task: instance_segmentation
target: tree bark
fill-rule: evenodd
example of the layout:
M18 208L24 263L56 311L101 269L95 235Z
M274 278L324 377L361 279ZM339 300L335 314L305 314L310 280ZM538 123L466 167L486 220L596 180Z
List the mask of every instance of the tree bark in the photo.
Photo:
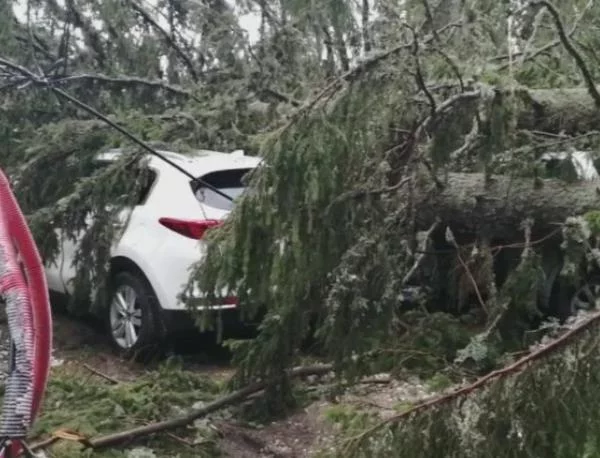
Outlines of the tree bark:
M597 129L600 124L600 112L595 105L594 101L586 88L569 88L565 89L544 89L518 90L516 94L521 105L518 115L518 127L522 129L569 134L577 134Z
M481 85L449 98L445 101L455 99L456 103L451 104L456 108L463 108L471 103L470 111L474 113L477 109L476 102L484 97L489 97L491 92L498 90L502 90L505 95L504 99L509 107L516 106L517 129L568 135L576 135L597 130L600 125L600 111L597 107L587 88L579 87L570 88L532 89L523 87L515 89L514 94L516 101L515 105L508 99L511 89L500 89L492 86ZM441 102L438 107L442 106L445 102Z
M592 210L600 210L600 183L594 181L580 182L569 184L556 180L541 180L543 186L535 187L533 179L512 178L505 176L494 176L491 183L486 186L483 174L451 173L446 186L443 190L423 193L417 197L416 223L419 230L426 230L439 218L441 223L450 227L455 234L461 236L470 236L481 234L492 239L509 239L522 237L521 223L529 217L533 220L532 232L536 234L547 234L557 230L567 217L580 215Z

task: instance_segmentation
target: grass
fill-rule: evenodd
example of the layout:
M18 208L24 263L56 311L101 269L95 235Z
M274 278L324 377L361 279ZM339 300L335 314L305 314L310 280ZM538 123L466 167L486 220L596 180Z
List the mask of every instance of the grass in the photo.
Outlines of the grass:
M184 370L177 364L167 362L155 370L145 372L133 381L113 384L91 373L77 363L67 363L53 369L46 393L44 407L31 432L30 444L51 436L58 429L72 430L88 438L111 433L152 422L166 419L179 415L198 401L210 401L221 394L224 385L204 375ZM77 442L61 441L52 446L50 455L63 458L90 457L120 458L129 456L128 452L131 448L144 447L152 449L156 456L178 458L218 456L214 441L214 434L206 427L192 425L167 434L159 434L131 445L125 449L98 451L86 450ZM202 442L192 447L184 442Z

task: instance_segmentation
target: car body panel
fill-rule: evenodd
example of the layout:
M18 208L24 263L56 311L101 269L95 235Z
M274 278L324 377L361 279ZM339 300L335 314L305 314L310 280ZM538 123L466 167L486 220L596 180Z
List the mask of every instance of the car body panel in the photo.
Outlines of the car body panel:
M122 258L134 263L143 273L155 292L162 309L173 311L185 309L185 305L179 297L189 277L192 265L201 259L204 253L204 242L191 239L170 230L159 223L161 217L175 218L188 220L225 219L230 211L211 207L200 202L193 193L190 178L169 164L154 156L148 156L147 165L156 175L146 200L132 209L127 222L126 217L130 210L125 210L120 219L127 224L120 238L114 242L111 254L113 259ZM243 155L204 151L189 155L161 151L160 153L195 177L201 177L216 171L254 168L260 164L260 159ZM77 242L63 238L59 255L56 261L45 266L49 289L61 293L72 294L75 271L73 261L77 248ZM117 149L97 156L100 161L114 161L123 153ZM223 308L231 308L232 304L222 304ZM198 299L192 295L189 299Z

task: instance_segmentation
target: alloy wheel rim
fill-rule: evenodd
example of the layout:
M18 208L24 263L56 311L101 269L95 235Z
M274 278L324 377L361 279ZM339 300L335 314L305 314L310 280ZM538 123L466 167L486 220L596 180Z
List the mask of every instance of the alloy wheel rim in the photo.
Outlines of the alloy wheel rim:
M138 340L142 324L142 310L139 304L136 292L131 286L126 285L122 285L117 288L112 298L110 308L110 321L112 336L116 343L123 349L128 349L134 346Z

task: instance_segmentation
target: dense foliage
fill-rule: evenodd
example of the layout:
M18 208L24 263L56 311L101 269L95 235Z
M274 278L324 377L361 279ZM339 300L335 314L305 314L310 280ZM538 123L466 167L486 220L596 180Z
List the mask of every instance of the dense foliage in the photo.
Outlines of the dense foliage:
M460 8L459 23L446 23L433 33L414 32L423 17L418 10L407 12L409 19L387 51L369 56L311 99L293 117L264 139L262 149L266 164L252 181L253 191L241 200L226 228L216 235L206 262L199 265L195 278L206 292L216 292L225 287L238 291L247 309L267 309L259 338L247 344L240 368L241 379L267 375L294 362L302 342L314 330L338 365L352 365L359 355L395 343L402 333L402 303L408 274L418 257L417 232L428 228L416 226L419 196L437 192L449 171L483 171L490 180L495 172L534 177L538 172L535 159L551 144L519 126L522 98L516 96L540 64L525 52L490 56L491 49L506 48L511 34L520 48L533 46L531 35L519 38L523 25L506 30L507 4L479 5ZM496 322L498 308L523 307L511 318L536 316L535 298L539 261L531 249L516 270L525 275L525 289L513 275L500 291L490 291L484 327ZM536 24L541 21L554 32L557 25L538 8ZM562 71L575 76L579 70L565 56ZM446 304L434 304L434 310L455 311L452 295ZM576 144L578 137L560 137L560 144ZM554 83L538 77L536 84L550 86ZM472 234L479 237L478 246L486 242L487 234ZM502 25L489 40L493 24ZM448 270L438 274L437 280L443 282ZM450 231L448 242L456 243Z
M262 320L256 339L235 343L238 384L277 375L300 360L300 349L307 339L316 341L336 365L338 375L350 377L374 368L435 370L452 364L455 357L477 361L476 371L494 367L496 352L524 348L528 332L545 318L535 303L544 275L548 233L535 233L537 222L524 219L511 246L513 262L498 282L492 266L505 241L488 230L462 231L445 221L424 221L425 205L447 188L452 173L482 173L488 185L499 174L530 181L532 189L543 185L540 155L549 151L597 147L596 117L600 99L596 89L599 6L592 1L572 0L553 5L547 2L490 1L280 0L226 2L221 0L139 2L30 0L0 3L0 138L4 147L1 164L13 173L18 194L47 260L55 257L57 242L52 229L61 227L71 236L84 229L87 212L96 216L78 256L78 298L88 295L90 285L105 281L115 214L128 205L140 180L128 180L139 157L134 155L106 170L92 171L91 160L97 152L116 146L131 147L118 134L48 89L56 86L106 114L141 138L183 151L199 147L228 151L239 148L264 157L264 165L249 178L250 191L242 198L224 227L211 234L206 260L198 264L190 280L213 298L225 287L238 293L246 316ZM437 435L437 429L465 450L476 450L480 436L466 437L448 431L448 416L420 416L415 427ZM570 257L561 274L575 283L581 279L574 268L592 251L586 237L573 238L565 230L565 246ZM497 409L509 391L527 400L538 375L532 372L477 404ZM393 430L393 444L420 450L424 436ZM423 283L430 287L417 305L406 307L408 286ZM251 40L241 25L242 14L253 10L257 37ZM427 351L427 359L389 357L416 346ZM285 378L270 394L289 395ZM507 405L502 421L516 416L516 405ZM574 92L535 92L535 90L574 87ZM586 428L576 442L583 447L590 439ZM572 170L557 170L562 179L573 181ZM594 383L579 372L573 383ZM558 367L571 362L570 355L557 358ZM544 438L533 437L525 446L536 447ZM580 406L595 399L583 391ZM560 405L546 416L562 415ZM202 316L198 322L210 325L211 317ZM573 365L557 372L572 373Z

